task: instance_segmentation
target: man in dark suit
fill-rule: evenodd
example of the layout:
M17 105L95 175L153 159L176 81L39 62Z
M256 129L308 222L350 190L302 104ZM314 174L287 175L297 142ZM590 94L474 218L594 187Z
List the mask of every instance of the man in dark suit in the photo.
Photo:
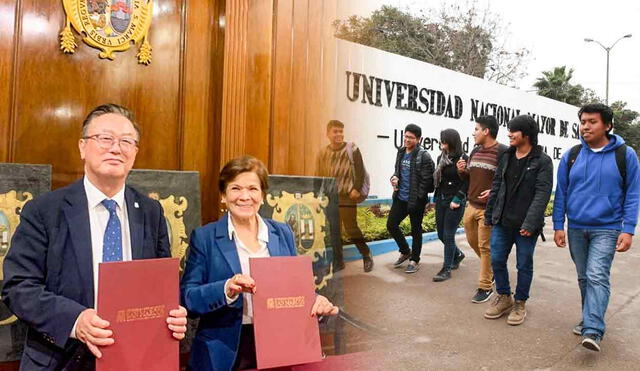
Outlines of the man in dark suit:
M96 107L85 119L79 144L80 155L84 163L84 177L71 185L43 195L26 204L21 214L21 221L13 237L12 246L4 262L5 283L1 293L5 304L29 327L20 369L77 370L93 369L95 365L95 357L101 358L100 348L114 343L114 336L107 322L97 315L95 309L99 262L168 257L170 252L166 226L160 204L125 185L125 180L135 161L140 134L132 113L125 108L114 104ZM181 307L171 311L167 321L169 330L177 340L183 339L186 328L186 310Z

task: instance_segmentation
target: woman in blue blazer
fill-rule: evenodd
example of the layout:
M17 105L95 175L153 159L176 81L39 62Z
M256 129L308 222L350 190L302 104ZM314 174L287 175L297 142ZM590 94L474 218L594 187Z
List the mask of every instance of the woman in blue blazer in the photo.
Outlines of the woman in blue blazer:
M222 202L226 203L228 211L219 221L208 224L193 231L184 274L181 283L181 301L190 313L200 316L199 326L192 344L189 366L194 370L230 370L256 368L252 322L253 316L251 294L257 289L249 271L249 258L276 256L296 256L296 249L293 234L288 225L259 217L258 212L268 186L268 173L263 163L252 156L244 156L229 161L222 170L219 177L219 187L222 197ZM312 316L335 315L339 311L325 297L318 295L312 309Z

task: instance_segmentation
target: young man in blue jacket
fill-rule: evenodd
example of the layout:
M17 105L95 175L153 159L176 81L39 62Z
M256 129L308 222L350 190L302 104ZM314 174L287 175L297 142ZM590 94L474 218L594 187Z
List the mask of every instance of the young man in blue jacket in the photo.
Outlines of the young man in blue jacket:
M620 136L610 133L613 128L613 112L608 106L601 104L590 104L581 108L578 114L580 122L581 145L575 147L564 154L558 170L553 214L554 240L558 247L566 247L566 238L564 230L566 214L568 221L568 239L570 252L576 268L582 300L582 321L572 330L575 334L583 336L582 344L585 348L595 351L600 351L600 343L605 331L605 313L608 305L610 292L610 270L615 253L627 251L630 247L637 222L639 199L638 159L634 150L626 145Z

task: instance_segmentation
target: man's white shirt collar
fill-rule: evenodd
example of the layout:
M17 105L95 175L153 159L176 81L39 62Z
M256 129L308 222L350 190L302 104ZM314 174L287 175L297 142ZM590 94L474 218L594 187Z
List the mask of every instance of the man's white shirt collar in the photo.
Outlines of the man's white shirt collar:
M98 205L105 199L111 199L115 201L120 209L120 210L124 210L124 206L125 198L124 193L125 187L123 186L121 190L116 193L112 198L107 197L104 193L91 183L87 176L84 176L84 180L83 180L88 202L89 209L94 209Z

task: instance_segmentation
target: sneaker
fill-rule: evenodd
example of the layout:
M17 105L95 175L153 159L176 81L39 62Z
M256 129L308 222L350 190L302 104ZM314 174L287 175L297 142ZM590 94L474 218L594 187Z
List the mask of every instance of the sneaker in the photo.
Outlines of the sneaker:
M510 325L514 326L519 325L523 323L526 317L527 312L525 306L525 301L521 300L515 300L515 304L508 317L507 322Z
M460 255L456 256L452 265L451 269L454 270L458 269L461 261L465 259L464 258L467 256L465 254L461 252Z
M401 266L404 262L410 258L410 254L401 254L400 256L393 265L396 268Z
M451 270L449 269L443 268L433 277L433 281L436 282L440 282L445 281L451 278Z
M481 289L479 288L474 296L471 301L474 303L483 303L489 300L490 298L493 294L493 290L491 289L487 290Z
M419 269L419 262L410 261L406 269L405 268L405 273L409 274L414 273L416 273Z
M489 308L485 311L484 317L488 319L496 319L501 317L512 310L514 304L513 299L510 294L499 294L494 300Z
M582 335L583 325L583 321L580 321L573 329L572 331L574 334L579 336Z
M600 347L601 337L595 334L589 334L584 336L582 342L581 341L582 346L586 348L587 349L598 352L600 351Z
M374 264L374 263L371 257L369 256L365 256L367 257L363 257L363 262L364 272L371 272L373 268Z

